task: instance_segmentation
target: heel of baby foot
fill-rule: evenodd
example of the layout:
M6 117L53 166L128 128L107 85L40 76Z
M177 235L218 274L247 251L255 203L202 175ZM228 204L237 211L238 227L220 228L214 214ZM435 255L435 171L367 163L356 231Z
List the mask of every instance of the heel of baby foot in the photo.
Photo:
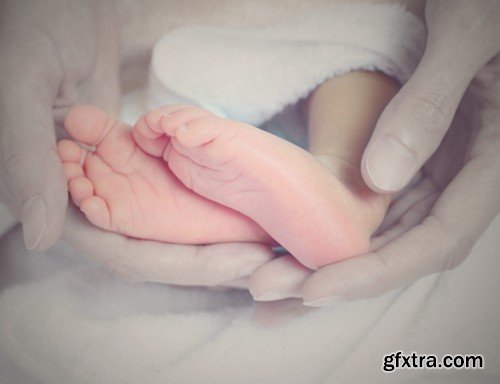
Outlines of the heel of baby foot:
M359 164L331 154L319 154L315 156L319 162L329 169L335 176L346 188L359 215L359 221L361 227L366 229L370 236L375 232L382 222L389 207L391 200L391 194L381 194L370 189L367 184L363 180Z

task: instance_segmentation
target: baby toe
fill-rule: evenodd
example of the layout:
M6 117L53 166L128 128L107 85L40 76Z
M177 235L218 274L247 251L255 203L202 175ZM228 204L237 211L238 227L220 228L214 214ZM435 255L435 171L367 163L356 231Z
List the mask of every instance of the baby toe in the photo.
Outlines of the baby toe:
M101 228L106 229L111 229L111 218L110 213L108 207L106 203L101 197L97 196L92 196L85 199L81 202L80 207L81 211L85 214L88 220L93 224Z
M74 141L68 140L62 140L58 142L57 147L58 154L62 162L69 162L78 163L80 159L82 150Z
M70 180L76 177L83 176L84 174L82 167L78 164L74 162L67 162L62 164L64 174L65 174L67 180Z
M73 201L77 206L80 206L82 201L92 196L94 192L94 188L92 182L87 178L82 176L78 176L70 180L68 184L68 188Z

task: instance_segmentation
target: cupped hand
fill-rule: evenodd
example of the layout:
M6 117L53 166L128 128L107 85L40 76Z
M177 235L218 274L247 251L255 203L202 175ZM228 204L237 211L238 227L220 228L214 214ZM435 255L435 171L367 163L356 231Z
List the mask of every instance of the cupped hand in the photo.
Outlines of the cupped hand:
M500 210L500 84L500 3L493 1L474 2L460 1L429 1L426 10L428 37L426 51L415 73L384 111L364 154L362 168L365 181L374 191L397 193L384 222L372 241L370 253L329 265L314 273L298 264L291 256L278 258L258 269L250 280L250 290L257 300L274 300L287 297L302 297L306 305L323 306L354 299L372 297L405 286L426 275L455 267L467 257L474 244Z
M152 241L129 238L112 232L106 232L90 224L78 209L71 204L68 211L63 239L88 258L125 280L132 282L150 282L188 286L207 286L212 287L219 286L238 287L242 284L246 288L245 279L259 267L271 260L274 256L270 248L264 244L254 243L225 243L199 246L179 244L170 244Z
M62 233L67 203L66 183L56 151L56 127L61 125L64 114L71 105L81 102L90 102L117 113L119 103L119 71L117 30L110 16L110 10L105 3L75 0L66 1L52 0L43 1L4 1L1 6L0 43L2 50L0 57L0 147L0 202L6 204L14 214L22 221L25 243L28 249L44 250L52 246Z

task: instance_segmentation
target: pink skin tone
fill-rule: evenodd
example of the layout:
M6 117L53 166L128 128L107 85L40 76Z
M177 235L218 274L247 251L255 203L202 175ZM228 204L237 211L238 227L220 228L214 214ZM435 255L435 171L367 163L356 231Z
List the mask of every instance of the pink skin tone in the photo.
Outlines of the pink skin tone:
M87 106L78 106L72 108L65 118L65 128L74 140L89 146L95 146L95 152L86 152L73 141L63 140L58 143L58 150L68 182L69 192L74 203L79 206L90 222L103 229L120 233L131 237L177 243L197 244L240 241L271 242L269 236L251 220L235 211L205 199L186 188L172 173L161 157L158 148L166 145L169 138L149 139L142 135L144 120L139 121L132 134L130 127L125 124L115 121L98 108ZM147 118L155 125L155 113L150 113ZM137 144L133 137L137 137Z
M366 138L383 107L384 102L373 102L373 94L386 101L393 91L381 92L388 89L386 78L378 74L355 73L325 83L317 89L308 102L310 143L312 154L280 138L246 124L221 118L203 109L185 105L170 105L149 112L140 118L131 133L126 125L113 121L98 109L85 106L75 107L69 112L65 122L66 130L76 141L96 147L95 152L86 154L82 168L79 163L83 150L72 141L61 141L58 147L67 177L71 197L91 222L102 228L134 237L170 242L199 244L229 241L257 241L272 244L274 239L283 246L306 267L316 269L327 264L367 252L371 235L382 219L388 204L388 198L371 193L361 180L357 166ZM338 92L343 93L342 114L326 107ZM358 113L364 102L377 105L364 114ZM328 141L344 142L349 148L344 152ZM324 121L340 121L335 130ZM344 86L351 91L352 97L346 96ZM342 117L350 123L343 126Z
M330 171L306 151L271 134L246 124L221 118L198 108L179 109L175 106L163 108L165 115L158 126L151 126L154 131L165 133L171 140L164 153L164 158L172 171L186 186L198 194L250 217L259 224L303 264L311 268L324 264L346 255L350 256L364 251L368 248L369 235L360 224L363 218L358 217L356 207L350 203L348 190L331 175Z

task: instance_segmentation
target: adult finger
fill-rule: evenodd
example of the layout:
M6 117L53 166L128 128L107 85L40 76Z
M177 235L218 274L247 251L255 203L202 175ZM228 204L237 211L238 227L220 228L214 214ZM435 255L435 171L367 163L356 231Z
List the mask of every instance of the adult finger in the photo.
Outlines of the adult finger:
M471 159L445 190L427 218L408 232L372 253L327 266L318 271L305 282L303 291L305 305L318 306L330 305L336 302L376 296L404 286L428 274L455 267L468 255L475 242L500 210L500 202L497 197L500 192L500 139L497 121L496 135L486 134L479 138ZM478 154L477 147L482 147Z
M287 298L302 297L302 286L304 282L311 275L313 271L300 264L292 255L286 255L274 259L256 270L250 278L250 292L256 301L274 301Z
M252 275L249 281L249 286L250 292L256 301L273 301L291 298L299 298L303 295L302 290L304 282L315 272L303 266L292 255L286 255L275 259L258 268ZM401 215L400 221L388 230L372 240L371 248L375 250L383 246L419 223L427 215L435 201L435 195L431 195L417 201L410 207L408 207L408 211Z
M497 26L500 19L500 4L496 1L486 1L479 3L462 0L458 1L429 1L426 10L426 18L428 33L426 50L414 74L386 108L380 118L362 159L362 172L365 182L375 191L383 193L401 190L436 150L449 127L459 103L467 87L474 76L500 49L500 33Z
M249 276L253 271L273 258L274 254L270 248L262 244L254 243L230 243L199 246L163 243L152 241L131 239L115 233L105 232L100 229L89 224L75 207L70 205L68 211L63 238L76 249L89 258L97 262L121 277L130 281L143 282L149 282L193 286L213 286L233 282L243 277Z
M10 72L11 79L17 80L15 84L3 77L0 84L0 135L1 161L0 176L2 187L0 197L22 221L25 244L28 249L42 250L51 246L61 234L64 221L67 198L66 185L61 166L55 150L56 144L52 113L52 88L42 82L37 83L28 77L21 78Z

